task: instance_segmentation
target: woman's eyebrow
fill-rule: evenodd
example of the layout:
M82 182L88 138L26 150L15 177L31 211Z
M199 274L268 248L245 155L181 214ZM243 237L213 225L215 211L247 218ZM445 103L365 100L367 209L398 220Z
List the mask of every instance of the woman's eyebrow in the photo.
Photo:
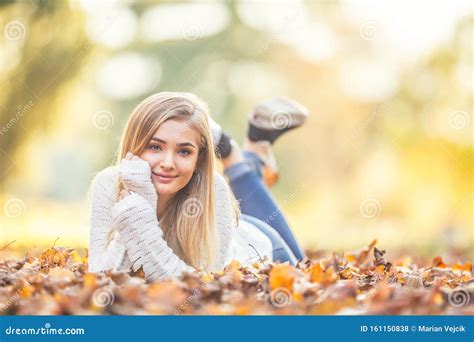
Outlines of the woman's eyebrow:
M176 145L178 146L182 146L180 147L186 146L193 147L191 148L196 148L192 143L188 142L183 142L185 143L180 143ZM153 140L164 144L167 144L167 142L161 139L156 137L153 137L149 140Z

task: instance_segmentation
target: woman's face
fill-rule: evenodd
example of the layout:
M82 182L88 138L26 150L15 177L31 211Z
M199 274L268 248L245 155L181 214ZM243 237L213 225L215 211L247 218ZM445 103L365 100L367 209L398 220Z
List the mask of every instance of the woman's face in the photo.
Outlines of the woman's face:
M183 120L171 119L164 122L154 134L147 146L145 150L140 157L149 163L152 171L152 180L158 194L167 196L176 194L180 190L186 186L192 177L197 165L199 150L199 134Z

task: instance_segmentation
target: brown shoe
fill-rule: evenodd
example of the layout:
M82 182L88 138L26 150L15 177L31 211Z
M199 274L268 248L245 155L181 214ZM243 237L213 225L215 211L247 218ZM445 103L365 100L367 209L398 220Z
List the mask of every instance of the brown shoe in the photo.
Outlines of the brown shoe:
M309 110L301 104L288 98L282 97L276 97L257 104L249 114L248 139L258 146L257 153L264 163L263 170L263 179L267 186L271 187L279 180L279 173L275 158L273 153L272 146L275 140L288 131L303 125L309 114Z
M252 141L267 141L272 143L281 135L292 129L299 127L304 123L309 114L309 110L301 104L293 100L283 97L276 97L257 104L249 114L249 119L248 138Z

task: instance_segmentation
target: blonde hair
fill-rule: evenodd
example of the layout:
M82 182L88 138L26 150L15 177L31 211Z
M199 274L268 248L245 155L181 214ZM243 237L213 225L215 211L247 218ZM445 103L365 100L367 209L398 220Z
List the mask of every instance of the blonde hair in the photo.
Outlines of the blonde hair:
M208 118L209 112L208 107L205 102L192 93L161 92L145 99L135 108L129 118L120 144L117 163L119 164L128 152L140 156L144 151L153 135L164 122L171 119L185 120L188 125L199 133L200 137L198 159L195 172L186 186L176 193L159 220L166 241L176 254L188 264L197 269L212 269L215 260L218 241L215 223L214 166L214 148L211 137ZM200 215L183 215L183 210L187 210L186 205L197 205ZM190 202L184 202L191 198Z

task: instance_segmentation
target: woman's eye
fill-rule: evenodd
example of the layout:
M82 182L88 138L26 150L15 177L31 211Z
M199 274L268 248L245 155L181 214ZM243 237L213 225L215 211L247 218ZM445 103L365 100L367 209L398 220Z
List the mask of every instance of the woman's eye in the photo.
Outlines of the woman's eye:
M159 150L161 149L159 145L150 145L148 148L152 150Z
M180 150L179 153L185 156L187 156L191 154L192 153L188 150Z

